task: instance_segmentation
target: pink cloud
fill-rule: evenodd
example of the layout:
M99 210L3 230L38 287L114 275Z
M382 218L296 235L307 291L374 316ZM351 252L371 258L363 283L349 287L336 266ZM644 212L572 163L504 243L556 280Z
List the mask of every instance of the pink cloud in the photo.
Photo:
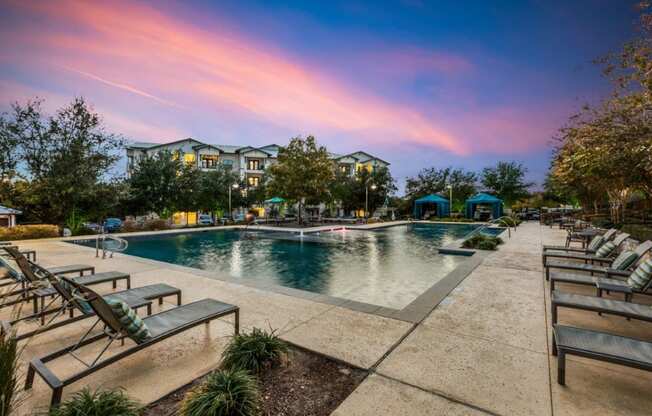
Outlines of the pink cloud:
M150 99L161 105L175 104L187 108L195 108L197 102L208 103L210 107L197 110L207 112L227 106L240 108L242 113L268 120L278 125L312 131L316 130L357 133L366 132L383 132L373 140L390 143L399 140L442 149L458 154L469 152L465 142L415 108L392 102L366 91L357 91L322 72L317 68L264 46L221 31L218 24L209 31L198 28L144 5L127 3L109 5L105 3L64 1L60 2L13 3L15 8L24 13L47 18L50 24L35 30L14 28L16 45L26 51L24 59L30 61L46 59L50 64L71 68L82 76L111 88ZM413 54L399 55L407 66L445 71L461 71L469 69L464 61L441 56ZM37 51L45 55L39 59Z

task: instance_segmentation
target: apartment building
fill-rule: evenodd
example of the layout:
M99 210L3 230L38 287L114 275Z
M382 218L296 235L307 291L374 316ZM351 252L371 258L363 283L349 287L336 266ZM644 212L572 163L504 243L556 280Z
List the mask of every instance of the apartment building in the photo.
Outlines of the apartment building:
M261 147L213 144L209 144L190 138L161 144L151 143L132 143L126 147L127 161L127 175L130 175L140 159L149 156L153 156L160 152L169 152L187 163L196 164L197 168L204 170L216 169L220 164L231 167L249 187L256 187L262 179L265 169L276 162L280 145L272 144ZM389 163L366 152L359 151L344 155L336 154L330 154L338 169L352 176L357 171L364 168L370 170L379 167L388 167Z

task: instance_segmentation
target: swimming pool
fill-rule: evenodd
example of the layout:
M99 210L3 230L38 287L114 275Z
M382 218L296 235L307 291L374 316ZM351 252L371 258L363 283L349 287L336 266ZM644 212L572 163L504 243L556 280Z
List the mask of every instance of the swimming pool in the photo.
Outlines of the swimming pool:
M402 309L464 261L466 257L439 254L437 249L465 236L477 229L477 224L411 224L367 231L357 230L340 230L307 235L303 238L286 232L223 230L169 234L126 238L129 242L127 254L228 275L233 280L257 280L335 297L396 309ZM78 243L89 245L94 244L87 241Z

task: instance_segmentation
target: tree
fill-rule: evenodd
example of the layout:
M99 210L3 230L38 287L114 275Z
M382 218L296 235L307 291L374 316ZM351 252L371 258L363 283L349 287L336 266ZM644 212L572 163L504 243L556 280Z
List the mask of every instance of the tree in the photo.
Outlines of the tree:
M0 180L9 179L13 178L15 176L18 159L17 155L20 138L13 129L13 127L9 121L5 119L5 114L0 115Z
M54 116L47 117L42 113L40 100L29 101L24 105L13 103L11 113L0 121L0 152L9 151L9 159L18 156L25 166L25 176L29 183L29 190L33 212L39 219L51 222L62 223L73 210L82 211L87 210L96 204L96 191L106 178L106 173L119 158L117 151L123 147L123 141L121 137L106 132L100 117L83 98L75 98L73 102L57 111ZM4 156L0 156L0 167L6 175L16 168L15 161L3 161Z
M220 209L224 210L228 209L228 193L233 184L240 184L240 178L233 172L231 168L220 164L216 170L205 172L200 172L199 178L197 198L197 208L203 211L210 212ZM236 206L240 203L240 192L235 192L232 196L232 200Z
M426 195L433 194L440 194L448 198L448 190L447 185L452 185L453 205L459 206L476 192L477 174L466 170L448 167L443 169L431 168L422 169L415 178L408 178L406 182L406 195L412 204L417 199Z
M145 214L154 211L160 215L166 216L176 208L179 202L175 195L181 191L177 177L182 168L181 162L169 152L160 152L153 156L145 157L139 161L127 182L130 189L129 206L134 214Z
M318 146L313 136L308 136L305 140L299 137L291 139L287 147L280 147L276 163L269 168L270 176L269 187L270 193L287 199L296 200L299 205L299 223L302 223L302 208L306 200L320 199L327 200L329 187L334 178L333 164L325 147Z
M528 189L535 184L524 181L524 177L528 170L520 163L514 162L499 162L495 167L488 167L483 169L482 174L481 182L484 188L490 192L493 193L504 201L506 205L510 206L515 202L522 198L527 197L529 193Z

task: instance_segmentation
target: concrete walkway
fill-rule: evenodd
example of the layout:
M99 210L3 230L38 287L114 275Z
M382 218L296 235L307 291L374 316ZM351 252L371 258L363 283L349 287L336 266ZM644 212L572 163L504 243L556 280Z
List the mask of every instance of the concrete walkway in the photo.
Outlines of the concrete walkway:
M55 241L33 242L21 244L37 250L40 263L47 266L80 263L94 264L99 271L119 270L131 273L134 287L161 282L182 288L185 303L205 297L211 297L240 305L243 328L277 328L284 339L370 370L371 374L335 412L337 416L432 415L464 415L487 414L514 415L582 415L650 414L652 377L649 373L592 361L570 358L567 367L567 387L560 388L553 379L557 362L550 355L549 310L540 257L542 244L563 242L564 232L530 223L521 226L498 252L490 254L437 308L418 324L351 310L340 306L203 277L191 269L124 255L105 260L95 259L93 249ZM152 401L216 367L222 350L233 330L231 319L225 319L172 338L67 388L64 397L84 386L124 387L134 397L145 403ZM579 326L602 328L652 339L652 333L646 325L584 312L571 313L561 312L561 322ZM25 345L24 357L41 356L57 347L72 343L93 323L89 320L78 327L74 326L38 336ZM18 414L26 414L49 403L49 389L38 379ZM74 360L63 359L54 369L57 374L65 374L78 367ZM108 285L99 289L103 294L112 291ZM7 310L0 310L0 319L6 318ZM121 346L111 346L111 352L118 352Z
M497 252L491 254L423 321L378 365L374 372L333 414L339 416L440 415L468 415L485 414L518 415L649 415L652 411L652 377L650 373L573 357L568 358L566 388L556 384L556 359L550 353L550 319L547 286L542 276L541 253L542 244L561 244L566 233L529 222L520 226ZM566 310L560 313L561 323L652 339L652 326L580 311L573 313ZM570 285L559 289L582 293Z

